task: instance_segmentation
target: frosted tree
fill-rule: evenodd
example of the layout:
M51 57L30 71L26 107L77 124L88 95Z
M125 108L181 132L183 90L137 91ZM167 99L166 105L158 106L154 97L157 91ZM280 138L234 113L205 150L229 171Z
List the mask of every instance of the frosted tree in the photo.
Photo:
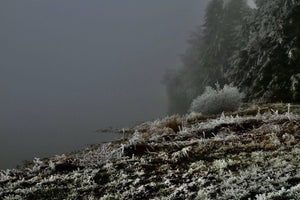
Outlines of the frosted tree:
M260 0L256 0L257 9L252 16L247 19L248 21L242 30L245 36L239 51L237 51L231 59L230 67L227 71L227 77L236 85L243 89L246 95L247 101L264 102L300 102L300 90L297 77L300 77L300 28L300 1L272 0L273 1Z
M228 59L238 48L242 37L240 34L240 30L244 21L244 17L249 14L250 10L246 0L211 0L206 10L205 21L202 27L192 34L189 43L189 47L182 57L183 68L179 71L167 74L165 80L169 101L169 109L170 113L185 113L188 109L194 98L202 94L207 86L214 86L217 82L222 86L228 82L223 72L228 68Z

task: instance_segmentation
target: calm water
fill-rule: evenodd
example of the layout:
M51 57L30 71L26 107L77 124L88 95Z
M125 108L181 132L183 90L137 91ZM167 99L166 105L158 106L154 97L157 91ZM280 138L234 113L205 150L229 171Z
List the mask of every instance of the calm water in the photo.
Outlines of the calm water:
M11 134L12 138L8 135L1 138L0 145L0 169L13 168L22 163L23 160L31 160L35 157L50 157L59 154L66 153L82 149L87 147L91 144L98 144L104 142L108 142L121 137L117 134L101 133L95 133L75 134L74 132L70 134L58 134L54 132L50 133L45 131L42 133L37 133L32 132L26 135L29 137L19 137L19 134L26 134L21 132L18 134Z
M188 36L198 26L202 24L204 11L208 0L192 0L188 1L176 0L157 1L141 0L92 1L72 0L46 0L42 1L30 0L25 1L7 0L0 0L0 7L0 158L0 169L14 167L23 160L38 157L51 156L83 148L90 144L99 143L115 139L118 135L100 134L93 131L111 126L118 128L129 126L139 121L145 121L164 116L167 110L167 99L165 89L161 83L165 72L167 68L175 68L181 65L179 57L186 49Z

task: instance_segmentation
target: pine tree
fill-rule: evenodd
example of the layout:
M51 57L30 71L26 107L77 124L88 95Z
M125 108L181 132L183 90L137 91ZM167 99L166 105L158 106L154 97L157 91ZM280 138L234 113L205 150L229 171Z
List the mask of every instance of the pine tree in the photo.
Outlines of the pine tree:
M299 54L300 42L300 1L273 0L273 1L258 0L256 2L258 7L257 11L248 19L248 23L244 26L242 31L246 32L249 36L244 39L245 46L241 47L240 51L231 58L231 66L227 73L228 78L238 86L245 92L247 101L264 102L300 102L300 84L300 58Z
M244 15L248 12L249 8L248 8L245 0L212 0L209 4L206 10L205 23L199 30L193 33L189 41L190 47L182 57L183 69L171 76L167 76L165 84L166 83L170 107L169 108L170 113L183 113L187 111L192 101L198 96L203 93L205 88L208 86L214 87L217 82L222 86L227 83L226 77L224 77L224 70L228 68L228 59L238 47L240 38L238 34L243 22Z

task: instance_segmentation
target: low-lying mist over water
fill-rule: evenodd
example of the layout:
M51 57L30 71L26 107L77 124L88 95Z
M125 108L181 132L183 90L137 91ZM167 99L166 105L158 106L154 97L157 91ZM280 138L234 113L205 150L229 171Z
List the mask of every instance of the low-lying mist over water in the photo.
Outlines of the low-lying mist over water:
M4 0L0 2L0 111L0 169L16 167L22 160L55 155L83 148L90 144L109 141L119 136L105 133L95 133L95 130L112 126L118 128L132 125L138 122L149 120L164 116L167 111L167 99L164 87L161 83L166 69L180 65L179 57L186 49L186 41L193 30L202 23L206 1L192 0L188 1L176 0L161 1L131 0L100 1L56 0L39 1L31 0L24 1Z

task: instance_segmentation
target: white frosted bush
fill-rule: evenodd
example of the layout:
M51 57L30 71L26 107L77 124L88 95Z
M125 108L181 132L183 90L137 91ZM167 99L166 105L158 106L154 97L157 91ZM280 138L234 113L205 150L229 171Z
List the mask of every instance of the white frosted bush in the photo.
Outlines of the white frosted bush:
M222 90L217 84L217 89L208 86L203 94L194 99L191 105L190 110L192 112L200 112L200 113L209 115L210 114L218 114L223 112L236 111L239 107L242 101L243 95L243 94L239 92L238 88L226 84Z

